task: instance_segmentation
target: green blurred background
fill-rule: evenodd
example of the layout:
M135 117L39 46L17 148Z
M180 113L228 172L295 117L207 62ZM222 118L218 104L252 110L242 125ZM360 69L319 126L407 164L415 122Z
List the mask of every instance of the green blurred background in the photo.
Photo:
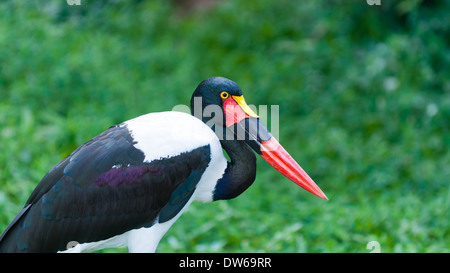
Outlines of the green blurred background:
M109 1L81 0L81 6L70 6L63 0L32 1L4 0L0 4L0 230L4 229L19 211L36 185L49 169L79 146L110 126L145 113L170 110L174 105L188 104L192 93L199 82L206 78L219 75L233 79L241 86L249 105L280 105L280 141L323 190L330 200L326 202L299 188L258 157L257 178L253 186L236 199L205 204L195 202L162 239L157 252L371 252L366 247L370 241L377 241L382 252L450 252L450 185L450 30L449 1L381 0L381 6L370 6L364 1L257 1L253 0L191 1Z

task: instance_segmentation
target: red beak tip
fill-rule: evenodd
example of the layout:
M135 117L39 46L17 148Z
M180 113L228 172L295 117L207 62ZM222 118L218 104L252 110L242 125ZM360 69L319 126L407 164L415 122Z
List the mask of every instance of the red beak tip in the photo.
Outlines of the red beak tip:
M305 188L306 190L320 198L326 201L330 200L328 198L320 189L313 181L312 183L318 188L314 189L307 189Z
M326 201L330 200L328 198L318 186L313 182L316 187L318 187L313 191L309 191L312 193L322 199Z
M324 196L318 196L321 198L326 201L329 201L328 197L324 194L322 195Z

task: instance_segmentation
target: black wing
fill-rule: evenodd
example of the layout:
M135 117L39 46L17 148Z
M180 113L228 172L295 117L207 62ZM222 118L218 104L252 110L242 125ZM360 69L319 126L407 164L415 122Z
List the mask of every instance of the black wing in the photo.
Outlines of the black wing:
M0 236L0 252L53 252L65 250L68 242L75 241L82 243L103 240L123 233L129 230L153 225L155 221L164 222L172 218L181 210L192 195L199 180L210 161L210 150L209 145L172 157L157 160L144 164L144 153L133 146L133 140L126 126L114 126L80 147L59 163L47 173L33 192L22 210Z

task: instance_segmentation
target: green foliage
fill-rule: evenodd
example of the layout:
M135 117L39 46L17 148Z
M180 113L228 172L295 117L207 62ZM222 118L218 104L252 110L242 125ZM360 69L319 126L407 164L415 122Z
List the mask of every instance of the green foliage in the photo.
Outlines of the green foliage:
M258 158L257 180L249 190L234 200L192 205L161 241L159 252L369 252L366 246L369 241L379 241L382 252L448 252L450 248L449 186L450 168L450 32L449 1L382 1L382 6L368 6L365 1L251 1L223 0L207 9L199 9L188 13L175 7L168 1L82 1L82 6L69 6L63 1L9 1L0 2L0 230L4 229L24 204L34 187L51 167L77 147L112 125L145 113L170 110L177 104L187 104L196 85L205 78L220 75L234 79L243 89L248 103L256 105L280 105L280 141L331 199L326 202L300 189Z

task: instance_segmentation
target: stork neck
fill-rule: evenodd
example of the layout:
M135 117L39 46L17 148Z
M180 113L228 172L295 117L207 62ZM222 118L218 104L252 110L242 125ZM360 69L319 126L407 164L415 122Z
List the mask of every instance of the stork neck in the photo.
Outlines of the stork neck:
M226 151L230 158L230 162L229 162L222 178L218 180L214 192L213 200L223 200L235 198L248 188L254 181L256 176L256 158L253 152L244 141L234 140L220 140L221 144L224 150Z

